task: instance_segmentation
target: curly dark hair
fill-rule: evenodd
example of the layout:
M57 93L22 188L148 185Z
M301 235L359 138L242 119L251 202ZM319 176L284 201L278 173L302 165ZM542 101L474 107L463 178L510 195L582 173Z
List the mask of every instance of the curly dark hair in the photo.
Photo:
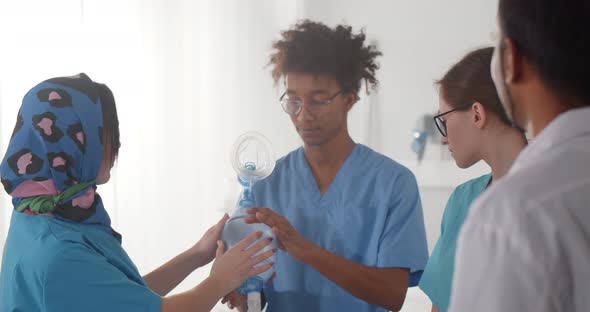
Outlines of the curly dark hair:
M357 93L360 89L362 80L366 82L367 90L376 88L378 81L375 74L379 66L375 59L382 54L375 45L365 45L365 35L363 31L353 35L351 26L341 25L331 28L321 23L305 20L299 22L292 28L281 33L281 39L273 43L274 50L270 57L269 63L272 67L272 77L276 83L289 72L309 73L315 75L330 75L335 78L344 92L353 92Z

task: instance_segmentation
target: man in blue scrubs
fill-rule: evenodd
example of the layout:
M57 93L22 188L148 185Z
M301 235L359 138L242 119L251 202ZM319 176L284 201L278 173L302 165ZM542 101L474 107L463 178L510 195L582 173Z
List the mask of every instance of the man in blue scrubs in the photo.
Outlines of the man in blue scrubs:
M372 311L401 310L408 286L416 286L427 261L428 254L420 198L415 178L407 168L361 144L356 144L350 136L347 127L347 115L357 100L361 82L373 87L378 83L374 73L378 68L375 58L382 54L373 46L366 46L364 33L354 34L348 26L328 27L319 23L304 21L282 34L282 38L273 45L275 50L270 61L276 81L284 79L286 90L280 100L282 107L289 115L304 144L278 161L273 174L255 185L255 197L260 208L251 209L248 222L262 222L272 227L282 249L277 255L276 277L264 290L269 312L280 311Z

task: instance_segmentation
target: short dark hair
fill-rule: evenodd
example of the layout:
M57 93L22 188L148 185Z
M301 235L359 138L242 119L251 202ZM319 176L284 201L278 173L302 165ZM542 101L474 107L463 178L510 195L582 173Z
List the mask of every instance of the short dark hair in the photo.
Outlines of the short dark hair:
M500 0L498 15L503 34L511 39L517 47L533 65L544 82L557 93L563 96L576 98L586 103L581 105L590 105L590 36L588 32L590 28L590 1L584 0Z
M103 118L103 127L101 135L101 142L105 147L105 144L109 144L111 149L111 159L114 160L117 158L120 146L120 142L119 123L115 100L112 91L104 84L97 83L99 88L99 95Z
M273 43L274 51L271 56L269 64L272 68L272 75L275 83L289 72L307 73L317 75L327 74L335 78L344 92L359 92L362 79L367 85L367 89L376 87L378 83L375 73L379 66L375 59L382 54L375 45L365 45L365 35L362 30L359 34L353 34L351 26L341 25L331 28L321 23L308 20L303 20L290 29L281 33L281 39Z
M440 87L441 94L451 107L455 108L468 105L475 102L479 102L487 110L499 117L501 121L508 125L511 125L497 93L491 74L490 65L494 50L493 46L471 51L458 62L452 66L442 78L436 82Z

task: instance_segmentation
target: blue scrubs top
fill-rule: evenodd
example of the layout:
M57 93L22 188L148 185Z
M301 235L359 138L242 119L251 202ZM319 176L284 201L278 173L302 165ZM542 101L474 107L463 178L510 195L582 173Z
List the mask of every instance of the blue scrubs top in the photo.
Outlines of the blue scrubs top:
M456 245L460 229L466 219L469 208L474 200L486 189L492 178L491 173L469 181L457 187L451 195L447 203L443 216L441 226L441 234L434 248L427 266L424 272L421 280L419 286L432 302L436 306L443 312L447 311L450 300L454 267L456 249Z
M416 286L428 259L428 254L421 202L415 177L407 168L365 146L357 144L342 166L326 192L322 196L301 147L278 161L272 175L254 185L254 195L258 206L270 208L285 217L301 235L315 244L344 258L367 266L383 268L393 267L409 269L411 273L409 286ZM306 264L293 259L280 250L275 263L276 277L264 290L269 312L312 311L387 311L380 307L369 304L353 296Z
M117 239L104 231L87 226L44 216L33 216L13 211L9 233L6 241L0 274L0 311L36 311L51 312L80 311L137 311L160 312L161 298L147 288L141 276Z

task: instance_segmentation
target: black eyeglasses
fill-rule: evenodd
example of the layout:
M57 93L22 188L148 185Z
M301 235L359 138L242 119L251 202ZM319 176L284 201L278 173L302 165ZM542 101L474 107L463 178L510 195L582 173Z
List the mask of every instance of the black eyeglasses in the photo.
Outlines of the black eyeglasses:
M321 100L312 99L307 102L307 108L310 114L316 117L320 117L328 113L330 109L330 105L335 98L344 92L340 90L329 98ZM287 97L287 92L285 92L280 98L279 100L284 111L288 114L292 116L298 115L301 111L304 104L304 101L300 99L291 99Z
M446 122L447 121L442 118L441 117L456 111L463 110L471 106L473 104L467 104L463 105L443 113L437 115L433 117L435 123L438 129L442 136L447 137L447 131Z

